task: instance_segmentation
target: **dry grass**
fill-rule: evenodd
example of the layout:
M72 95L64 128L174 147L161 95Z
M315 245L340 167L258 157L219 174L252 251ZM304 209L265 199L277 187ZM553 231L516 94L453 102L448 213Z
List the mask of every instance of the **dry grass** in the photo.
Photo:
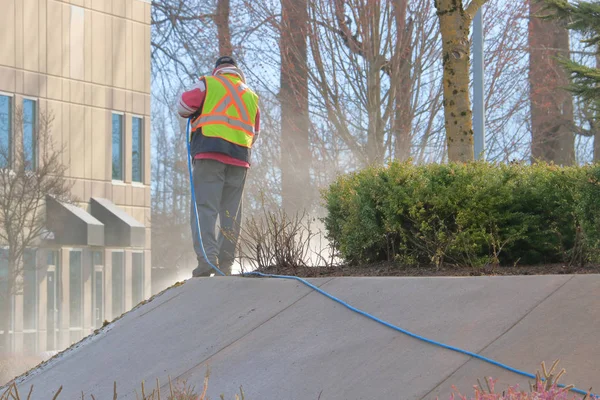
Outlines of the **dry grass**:
M190 386L186 380L180 381L172 382L170 376L168 381L169 390L165 393L161 393L161 384L157 378L155 386L147 387L144 382L141 383L139 392L136 390L136 400L210 400L207 395L208 385L210 375L208 369L204 379L201 393L197 393L195 386ZM17 385L13 382L8 387L0 396L0 400L30 400L34 390L34 385L30 386L26 397L22 397ZM117 382L113 382L113 387L112 400L118 400ZM58 400L63 388L61 385L53 395L52 400ZM81 391L81 400L89 399L96 400L96 398L93 394L87 395ZM240 386L240 394L235 395L235 400L246 400L242 389ZM225 399L224 395L220 395L221 400Z
M19 355L11 355L0 358L0 386L5 384L42 362L42 359L35 357L30 357Z

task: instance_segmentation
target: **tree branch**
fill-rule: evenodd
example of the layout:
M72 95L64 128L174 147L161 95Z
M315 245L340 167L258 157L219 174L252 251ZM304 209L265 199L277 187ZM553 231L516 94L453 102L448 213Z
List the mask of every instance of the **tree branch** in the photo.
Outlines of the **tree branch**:
M488 1L486 0L471 0L471 1L465 12L472 21L475 18L476 14L481 7Z

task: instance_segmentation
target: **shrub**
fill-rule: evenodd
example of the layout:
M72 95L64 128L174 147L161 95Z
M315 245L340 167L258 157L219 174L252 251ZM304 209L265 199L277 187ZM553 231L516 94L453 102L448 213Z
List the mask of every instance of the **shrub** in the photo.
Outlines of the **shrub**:
M439 267L444 264L479 267L489 265L559 263L582 263L590 260L600 244L600 205L597 200L600 193L600 167L559 167L552 165L495 164L480 162L465 164L435 164L416 166L410 163L393 162L386 167L372 167L356 173L339 177L323 194L328 213L324 220L328 237L347 261L357 263L391 260L407 265L431 265Z

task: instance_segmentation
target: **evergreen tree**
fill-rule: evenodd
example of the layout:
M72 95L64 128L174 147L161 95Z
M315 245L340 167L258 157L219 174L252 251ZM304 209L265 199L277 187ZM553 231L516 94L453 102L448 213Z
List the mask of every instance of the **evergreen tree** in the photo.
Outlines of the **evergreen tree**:
M550 11L550 14L543 17L548 19L556 18L566 20L568 24L567 28L581 33L585 38L582 42L588 47L593 48L597 58L600 57L600 1L578 1L572 4L567 0L544 0L545 4L545 10ZM583 65L568 59L562 59L561 63L570 75L571 79L570 90L597 111L600 111L600 70L596 64L596 68ZM596 118L600 118L600 114L596 114Z

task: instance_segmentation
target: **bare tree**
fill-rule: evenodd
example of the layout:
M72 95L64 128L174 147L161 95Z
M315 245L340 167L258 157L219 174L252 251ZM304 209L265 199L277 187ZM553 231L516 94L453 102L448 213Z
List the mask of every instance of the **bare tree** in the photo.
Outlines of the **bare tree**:
M65 177L66 166L61 163L63 148L55 147L51 134L53 116L47 112L42 112L35 130L36 121L30 121L20 106L15 109L10 132L13 139L11 146L0 146L0 243L7 247L6 257L7 273L2 279L3 289L0 293L0 327L4 332L4 349L8 349L11 306L10 298L22 291L22 279L24 271L24 256L27 250L38 246L46 233L47 217L45 209L47 196L53 196L57 201L72 202L71 192L72 184ZM27 131L23 128L26 123L31 127Z
M307 32L308 16L306 0L282 0L282 9L280 45L281 60L280 71L281 131L282 136L281 157L282 205L284 210L293 213L307 208L309 203L311 186L310 177L311 154L309 146L308 84L307 51Z
M529 73L530 83L532 137L532 160L554 162L561 165L569 165L575 162L573 125L574 113L572 94L565 90L569 83L567 74L557 60L558 56L569 57L569 34L566 28L566 22L559 20L550 20L539 18L543 5L539 0L530 0L529 42L530 48L530 69Z

